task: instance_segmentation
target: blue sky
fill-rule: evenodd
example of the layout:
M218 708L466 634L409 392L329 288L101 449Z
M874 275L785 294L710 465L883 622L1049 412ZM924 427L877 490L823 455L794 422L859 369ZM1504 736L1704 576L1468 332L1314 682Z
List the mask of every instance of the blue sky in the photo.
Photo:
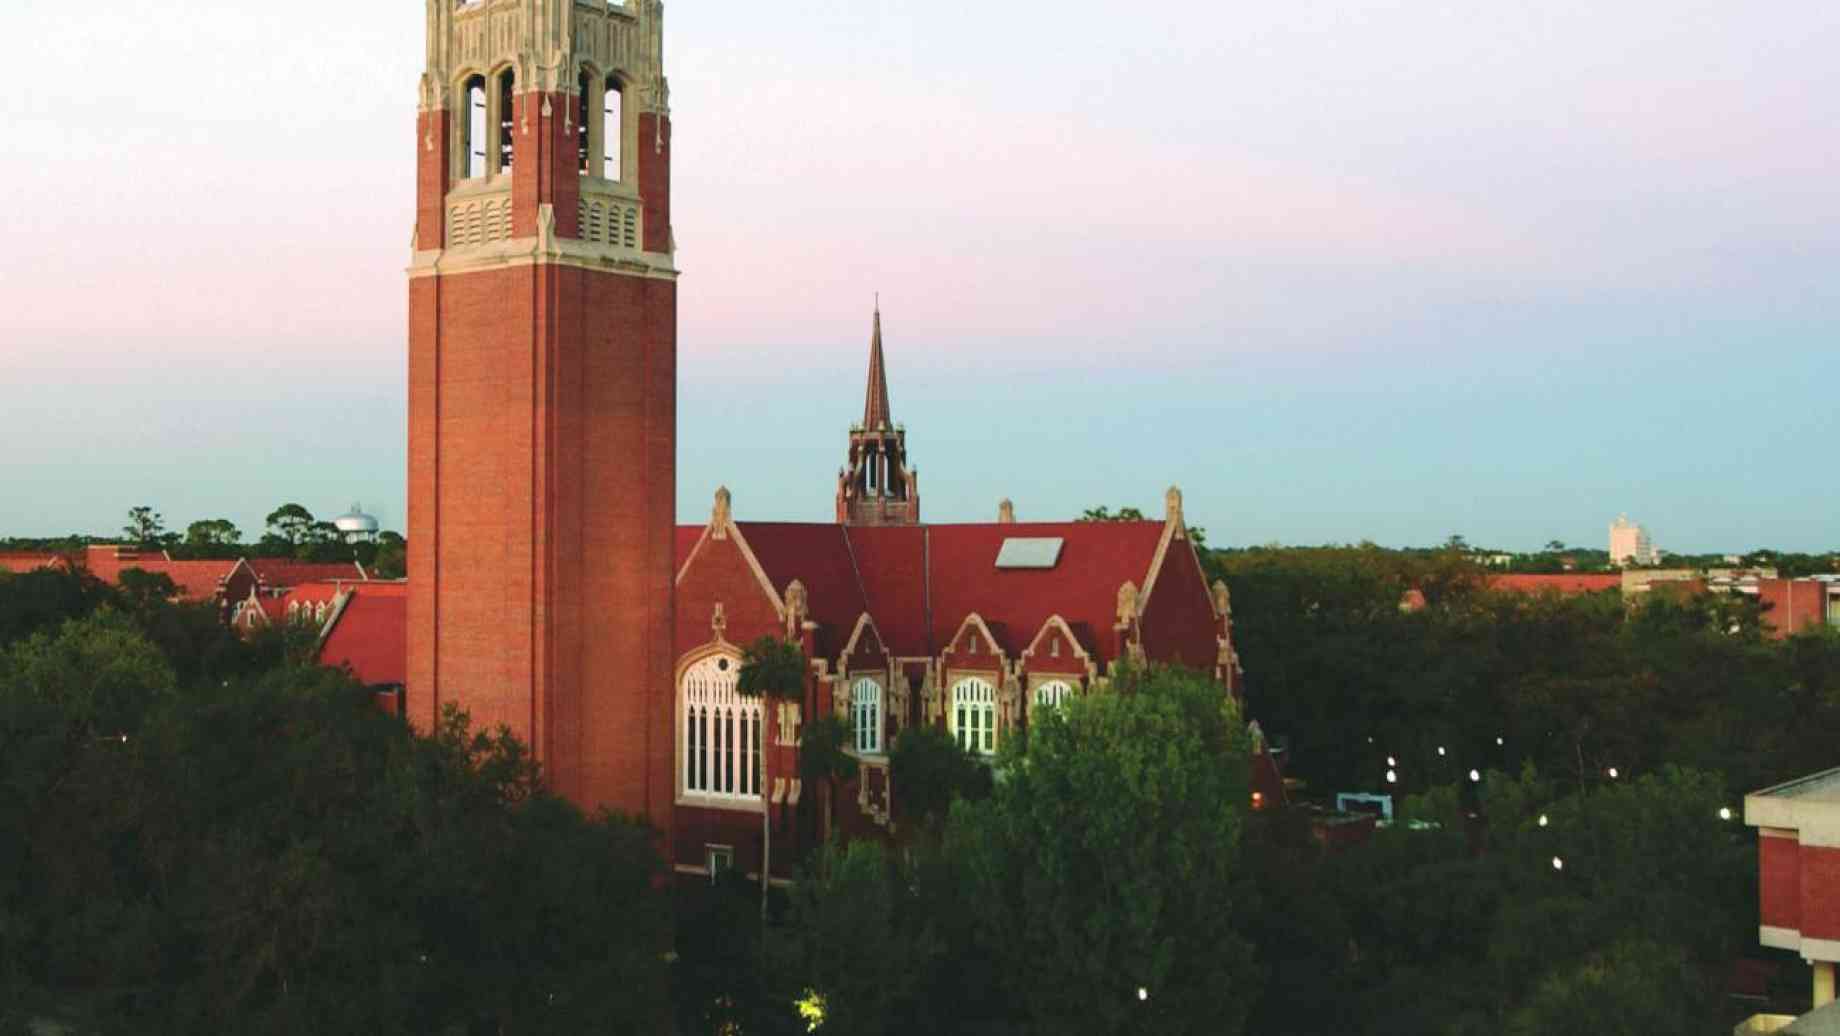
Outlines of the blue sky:
M984 520L1009 495L1026 518L1065 518L1096 502L1155 509L1173 481L1216 543L1435 542L1452 533L1507 548L1599 543L1619 511L1645 522L1668 550L1840 547L1840 490L1831 476L1840 302L1840 8L1807 0L1743 6L1699 0L1467 5L1363 0L1331 4L1011 2L976 12L891 0L734 5L672 0L666 29L677 129L676 212L682 281L680 515L700 521L717 484L730 485L742 518L825 520L848 422L859 413L871 298L883 293L896 416L907 424L929 519ZM309 6L193 0L180 16L17 4L0 11L0 33L29 41L0 112L20 153L0 274L1 534L112 531L130 505L152 502L174 523L224 515L251 531L286 498L331 515L357 499L398 525L404 508L404 307L421 6L332 0Z

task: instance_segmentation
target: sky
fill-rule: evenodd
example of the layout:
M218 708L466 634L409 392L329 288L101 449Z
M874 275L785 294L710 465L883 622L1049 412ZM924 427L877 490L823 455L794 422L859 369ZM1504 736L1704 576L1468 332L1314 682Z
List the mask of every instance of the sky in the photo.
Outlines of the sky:
M699 523L724 484L742 520L828 520L848 423L860 417L872 302L881 293L895 418L905 423L929 521L990 520L1006 496L1025 520L1067 519L1099 503L1160 513L1164 488L1177 483L1212 543L1440 542L1452 534L1502 549L1605 544L1607 523L1626 511L1670 551L1840 548L1840 482L1832 471L1840 377L1840 7L1827 0L1545 0L1541 3L1012 0L970 9L902 0L670 1L665 28L675 130L674 218L681 270L679 517ZM327 518L356 501L398 528L405 512L405 315L424 10L411 0L325 0L309 5L189 0L136 7L0 4L0 38L19 40L0 108L8 166L0 293L0 536L115 531L132 505L154 504L172 525L229 516L253 539L275 504L294 499Z

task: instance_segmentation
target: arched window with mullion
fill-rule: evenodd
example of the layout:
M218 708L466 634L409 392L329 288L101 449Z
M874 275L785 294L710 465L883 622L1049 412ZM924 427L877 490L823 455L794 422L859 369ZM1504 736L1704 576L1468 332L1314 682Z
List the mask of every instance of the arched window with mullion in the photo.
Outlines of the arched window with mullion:
M617 77L609 76L605 81L601 99L601 124L600 141L602 165L602 175L605 179L617 181L623 179L624 133L624 104L623 85Z
M869 678L860 678L851 685L851 698L854 717L855 741L856 750L863 754L880 754L883 750L884 718L883 692L879 682Z

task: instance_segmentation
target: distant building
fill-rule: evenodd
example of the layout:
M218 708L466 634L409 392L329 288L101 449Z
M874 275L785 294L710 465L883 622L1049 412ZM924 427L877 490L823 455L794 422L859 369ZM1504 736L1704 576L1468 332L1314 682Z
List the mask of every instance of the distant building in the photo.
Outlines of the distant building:
M1813 966L1813 1006L1817 1012L1835 1003L1835 964L1840 961L1840 869L1840 769L1833 769L1745 796L1744 823L1758 829L1760 921L1759 940L1764 946L1798 953ZM1755 1017L1736 1030L1740 1033L1783 1032L1792 1019L1767 1015Z
M347 543L375 541L381 530L380 522L374 517L363 512L360 504L354 503L349 512L335 519L333 523Z
M1609 554L1612 565L1626 565L1647 566L1659 564L1660 554L1654 547L1646 527L1631 522L1627 515L1622 515L1609 528Z

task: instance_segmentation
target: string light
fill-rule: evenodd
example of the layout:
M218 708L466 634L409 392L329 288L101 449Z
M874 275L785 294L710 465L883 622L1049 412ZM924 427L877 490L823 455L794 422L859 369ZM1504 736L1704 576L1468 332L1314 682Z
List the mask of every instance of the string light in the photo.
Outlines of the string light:
M1563 871L1565 865L1563 860L1561 857L1555 856L1552 860L1552 866L1555 871Z
M1722 807L1719 812L1720 819L1724 821L1730 821L1733 817L1733 811L1728 807Z
M1394 756L1387 756L1387 764L1389 768L1395 767L1398 765Z
M1386 774L1386 779L1389 784L1396 784L1398 780L1396 771L1392 770L1388 770Z
M1545 828L1549 826L1549 817L1543 813L1538 819L1538 827Z
M1498 747L1505 746L1505 738L1498 736L1496 740Z
M1447 753L1445 747L1439 746L1437 749L1437 754L1441 757L1445 757Z
M1148 992L1146 987L1138 987L1137 995L1140 1002L1144 1002L1148 1000Z
M1618 779L1619 775L1619 770L1615 767L1610 767L1607 772L1609 778L1613 780Z
M1481 778L1479 771L1475 769L1471 769L1469 773L1470 779L1473 783L1479 783Z

